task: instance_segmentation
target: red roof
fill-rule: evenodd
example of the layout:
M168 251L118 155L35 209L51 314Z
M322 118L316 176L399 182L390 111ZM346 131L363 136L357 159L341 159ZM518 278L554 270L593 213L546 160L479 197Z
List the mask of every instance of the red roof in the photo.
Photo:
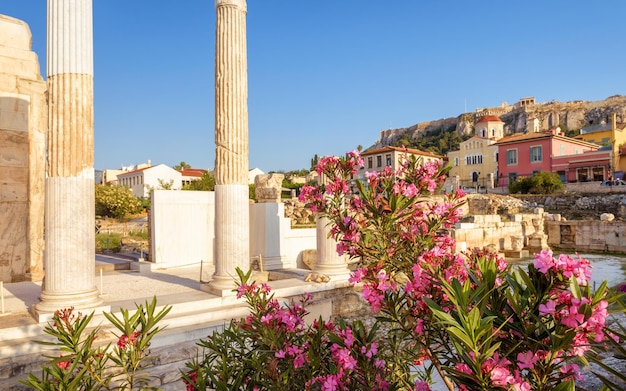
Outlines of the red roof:
M203 169L187 168L189 169L179 170L183 176L190 177L202 177L203 175L207 170Z
M155 167L153 166L148 166L150 167L146 167L130 171L123 172L117 175L117 176L131 174L147 170L148 169Z
M405 152L413 154L418 155L428 156L436 158L442 158L442 156L430 152L412 148L405 148L389 146L386 146L378 149L368 150L361 153L361 156L365 156L372 155L380 153L395 151L400 152Z
M503 122L498 116L488 115L484 116L476 123L491 122Z
M569 137L559 135L548 131L549 132L517 133L503 138L499 140L494 144L498 145L507 144L521 142L534 139L547 138L554 138L558 139L572 142L583 146L597 149L600 146L590 143Z

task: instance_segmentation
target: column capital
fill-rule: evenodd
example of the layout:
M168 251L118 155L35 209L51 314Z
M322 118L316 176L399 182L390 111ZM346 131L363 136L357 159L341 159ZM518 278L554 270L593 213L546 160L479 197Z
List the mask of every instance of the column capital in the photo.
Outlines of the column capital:
M246 0L215 0L215 6L216 8L220 6L235 6L241 8L244 12L247 11L247 7Z

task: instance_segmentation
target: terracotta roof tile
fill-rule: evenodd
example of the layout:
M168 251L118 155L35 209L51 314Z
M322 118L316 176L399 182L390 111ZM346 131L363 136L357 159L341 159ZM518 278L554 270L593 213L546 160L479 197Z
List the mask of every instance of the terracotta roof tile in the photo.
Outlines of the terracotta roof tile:
M480 120L476 122L478 123L489 122L503 122L498 116L488 115L481 117Z

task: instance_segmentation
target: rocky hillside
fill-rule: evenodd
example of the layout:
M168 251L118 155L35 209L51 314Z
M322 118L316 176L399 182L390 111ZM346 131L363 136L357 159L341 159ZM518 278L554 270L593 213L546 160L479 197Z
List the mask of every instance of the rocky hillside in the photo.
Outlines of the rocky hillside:
M384 130L380 132L380 137L371 148L377 148L393 144L405 135L411 139L415 139L429 132L438 131L449 131L453 129L461 136L471 134L475 122L486 114L498 115L505 123L505 134L525 132L527 120L534 117L539 120L540 130L546 130L559 125L563 131L575 131L585 126L610 122L614 112L617 116L617 123L626 123L626 96L616 95L601 101L580 101L561 102L555 101L525 105L503 105L499 107L482 109L474 113L464 113L455 117L420 123L407 128L403 128Z

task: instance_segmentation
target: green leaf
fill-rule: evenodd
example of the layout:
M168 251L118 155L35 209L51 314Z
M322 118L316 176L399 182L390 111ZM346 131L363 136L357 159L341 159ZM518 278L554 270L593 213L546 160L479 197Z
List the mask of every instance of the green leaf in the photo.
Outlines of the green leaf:
M575 391L575 384L573 380L570 380L559 383L553 390L554 391Z

